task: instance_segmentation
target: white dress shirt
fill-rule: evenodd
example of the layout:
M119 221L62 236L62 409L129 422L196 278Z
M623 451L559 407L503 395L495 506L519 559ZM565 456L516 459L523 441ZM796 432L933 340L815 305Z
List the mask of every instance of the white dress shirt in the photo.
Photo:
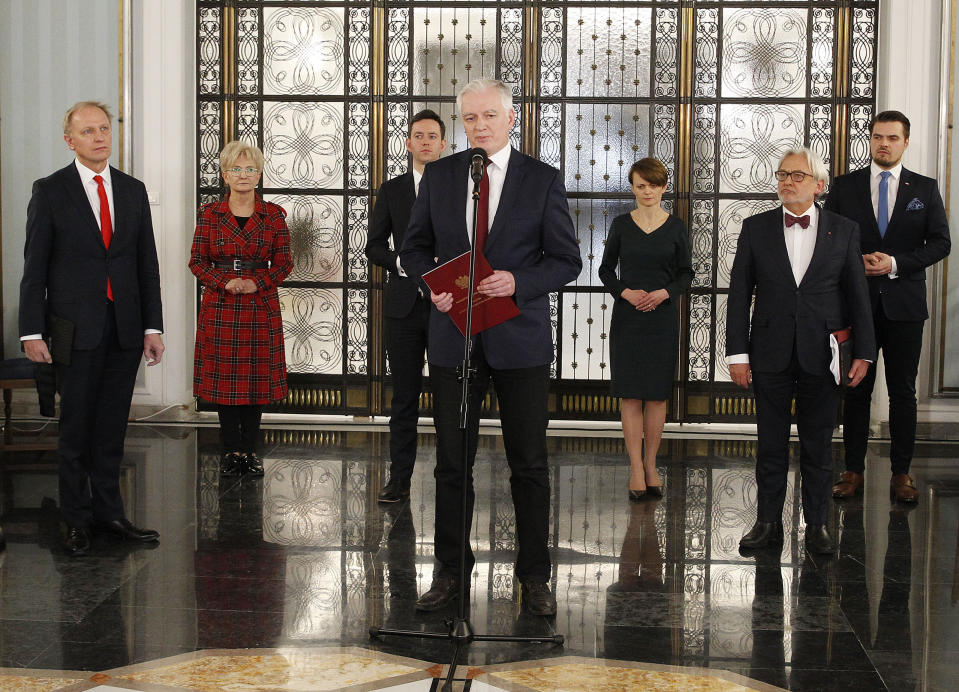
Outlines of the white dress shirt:
M489 180L488 225L487 232L491 229L502 193L512 147L508 144L497 152L489 155L490 164L487 169ZM465 171L467 180L467 187L466 227L469 234L473 221L473 201L472 196L474 184L468 167Z
M785 216L788 212L783 207L784 237L788 255L796 285L800 285L810 263L816 243L816 237L818 226L818 209L813 205L798 217L808 215L810 219L808 227L804 229L798 223L787 227Z
M783 206L783 216L784 238L789 260L796 285L799 286L808 268L815 248L819 213L817 208L814 204L802 214L796 215L800 217L806 215L810 217L809 226L804 229L798 224L786 227L784 214L789 213ZM731 355L727 357L727 364L746 364L750 362L748 353Z
M887 209L889 216L887 222L891 219L897 198L902 169L901 162L887 171L891 174L887 181ZM870 165L870 184L871 198L874 214L878 221L879 186L883 170L873 161ZM891 280L898 278L897 264L895 258L891 256L892 269L888 276Z
M115 218L115 210L110 167L108 163L102 171L98 173L87 167L75 159L75 165L78 171L84 191L89 202L98 226L102 230L100 215L100 201L97 181L93 179L97 175L101 176L109 205L112 231L116 233ZM33 334L20 337L21 341L42 339L42 334ZM154 329L145 329L143 334L161 334L161 331Z
M414 197L418 196L418 192L421 179L422 181L423 174L414 168L412 172L413 179L414 185Z
M106 165L103 171L99 173L95 172L76 160L75 164L80 176L83 187L98 225L102 229L100 214L100 201L98 191L98 185L94 178L97 174L101 176L108 200L111 220L115 218L115 211L111 177L109 165Z

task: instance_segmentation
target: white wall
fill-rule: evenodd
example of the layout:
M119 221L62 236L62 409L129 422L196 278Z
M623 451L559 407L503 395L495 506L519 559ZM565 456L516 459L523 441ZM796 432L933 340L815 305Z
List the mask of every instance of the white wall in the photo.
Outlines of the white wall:
M941 31L944 18L943 6L952 0L880 0L880 25L877 76L877 107L879 111L892 109L902 111L911 121L910 145L903 158L905 168L934 178L939 176L938 168L940 137L939 127L940 89ZM937 284L941 265L929 272L930 307L931 317L924 330L924 354L938 353L938 308L940 299ZM933 392L934 357L922 357L917 387L921 402ZM882 377L877 379L874 402L884 402L888 396ZM887 405L874 405L873 414L881 420L888 420ZM934 339L937 349L931 348Z
M164 314L164 341L167 349L162 363L141 373L142 383L135 394L134 403L165 405L192 402L192 370L195 327L195 281L187 266L195 222L195 99L194 40L195 4L192 0L145 0L134 3L132 87L133 95L133 171L146 185L151 198L154 228L160 265Z
M60 0L1 0L0 5L0 132L0 177L2 181L2 251L3 343L5 357L17 357L20 353L18 330L19 284L22 274L26 213L32 182L70 163L74 157L62 139L62 116L69 106L80 100L102 100L116 108L118 101L118 0L84 0L80 3Z
M959 134L953 130L950 162L952 169L950 188L945 191L947 207L950 213L950 227L953 244L952 261L947 260L946 284L943 289L946 295L947 315L943 327L945 348L943 363L943 387L959 390L959 167ZM959 90L954 85L953 108L952 113L944 113L946 122L959 123ZM959 80L959 46L955 46L952 58L951 72L945 75L946 79ZM947 161L941 159L941 165L945 166ZM941 172L944 180L945 170ZM959 21L959 16L952 19Z

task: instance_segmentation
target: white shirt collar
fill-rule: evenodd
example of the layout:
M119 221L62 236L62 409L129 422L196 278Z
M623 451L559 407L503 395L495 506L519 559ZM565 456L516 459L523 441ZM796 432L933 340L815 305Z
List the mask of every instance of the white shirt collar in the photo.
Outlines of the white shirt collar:
M423 174L418 171L414 168L412 168L412 173L414 185L414 188L417 189L423 176Z
M511 154L511 146L508 144L496 152L488 156L489 160L501 170L505 170L508 166L509 159Z
M901 160L897 165L890 169L887 170L895 180L899 180L903 168ZM870 165L871 176L874 178L879 178L884 169L880 167L873 161Z
M98 173L87 167L80 162L79 159L75 159L75 164L83 184L87 185L91 183L96 175L101 175L105 185L111 185L110 167L108 163L102 172Z

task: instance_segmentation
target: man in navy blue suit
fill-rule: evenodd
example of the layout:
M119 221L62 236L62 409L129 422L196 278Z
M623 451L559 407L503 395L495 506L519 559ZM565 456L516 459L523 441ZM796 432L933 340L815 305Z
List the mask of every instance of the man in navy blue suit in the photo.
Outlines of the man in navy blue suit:
M390 478L377 497L379 503L397 503L408 497L416 455L418 408L421 391L424 356L426 352L430 304L415 280L407 275L399 260L399 254L409 221L410 213L426 164L438 159L446 147L445 125L438 114L425 108L411 118L406 147L411 154L412 166L407 172L383 183L378 192L372 213L365 253L373 263L384 268L389 273L384 298L385 340L392 381L390 429Z
M903 168L901 159L909 143L910 121L899 111L885 111L876 115L870 125L871 165L835 179L824 207L859 223L860 241L873 314L876 342L884 354L885 378L889 395L890 461L892 474L890 492L895 502L916 504L919 493L909 472L914 448L917 417L916 380L921 353L924 322L927 318L925 270L948 255L951 247L947 217L936 181ZM836 499L850 498L863 488L872 393L875 381L875 369L871 369L860 387L847 393L843 418L846 469L832 489Z
M523 603L529 613L552 616L556 611L555 598L549 587L552 573L548 544L550 487L546 445L548 414L549 370L553 355L548 296L578 276L582 266L561 172L509 147L509 133L515 119L510 88L498 80L473 80L459 92L456 103L470 144L485 150L489 156L481 198L476 243L495 272L476 286L486 296L513 298L521 314L483 332L472 339L472 364L477 372L470 392L469 459L463 459L461 434L458 428L461 388L456 372L463 356L464 338L447 314L454 302L451 293L432 294L428 349L437 436L435 538L436 567L431 587L416 603L417 610L438 610L454 599L465 585L460 583L460 517L463 463L472 466L476 450L480 403L492 381L498 400L516 518L518 549L515 573L522 585ZM471 249L469 229L472 224L472 189L469 152L462 152L426 165L400 256L407 273L418 278L431 269ZM471 517L474 494L471 482L465 492ZM473 568L474 556L466 545L467 573Z

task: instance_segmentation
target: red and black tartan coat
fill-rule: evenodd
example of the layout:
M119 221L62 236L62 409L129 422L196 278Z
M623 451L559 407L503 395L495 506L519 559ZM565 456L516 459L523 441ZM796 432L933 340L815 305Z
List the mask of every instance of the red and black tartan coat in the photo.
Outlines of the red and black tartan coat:
M213 403L234 405L263 404L283 399L288 391L282 322L277 287L292 270L289 234L283 208L256 196L253 215L241 231L228 205L228 199L204 205L199 209L189 268L203 285L196 336L194 377L194 395ZM237 271L215 268L212 263L235 260L271 261L270 269ZM224 290L227 282L236 277L252 279L259 287L255 293L234 295Z

